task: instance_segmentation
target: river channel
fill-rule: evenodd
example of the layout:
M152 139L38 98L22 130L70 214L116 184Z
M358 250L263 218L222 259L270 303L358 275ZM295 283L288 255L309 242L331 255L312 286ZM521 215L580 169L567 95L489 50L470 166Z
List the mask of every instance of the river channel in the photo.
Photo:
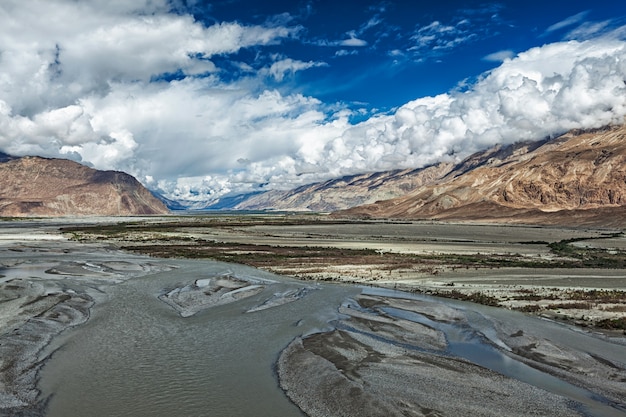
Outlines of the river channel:
M37 376L41 397L46 400L45 415L53 417L84 416L211 416L217 417L260 416L287 417L304 415L279 386L276 365L279 355L295 338L350 326L343 311L361 309L356 300L363 296L428 304L430 311L436 311L440 306L463 317L459 322L433 319L432 315L392 306L382 307L376 313L426 326L444 335L447 347L434 354L462 359L567 399L582 416L626 416L626 408L622 405L515 359L504 353L509 349L497 334L503 322L510 329L531 329L536 336L559 341L560 346L597 354L606 363L624 368L626 347L622 344L567 327L514 312L466 303L373 288L299 281L240 265L208 261L151 259L117 252L97 252L58 247L52 252L31 245L13 254L3 254L2 259L21 257L3 271L4 281L27 276L36 281L61 280L66 291L79 291L88 288L95 301L87 321L54 337L43 353L50 356ZM202 289L204 283L222 277L234 278L263 289L226 304L199 309L186 317L159 297L178 288ZM154 265L153 271L142 276L115 280L98 275L102 265L130 268L142 262ZM100 278L82 281L76 272L79 266ZM295 298L283 297L289 302L267 303L284 294L302 294ZM36 259L27 259L36 252Z
M355 288L332 286L313 286L307 297L294 302L256 312L245 313L276 292L303 285L242 266L207 262L178 262L178 269L127 281L110 288L110 296L92 310L92 317L86 324L67 332L58 342L61 346L44 368L41 383L44 395L50 395L49 416L247 416L301 416L299 409L291 403L280 389L273 369L279 353L295 336L329 328L328 322L337 317L337 306L347 297L359 291ZM166 287L225 274L254 279L267 279L276 282L259 295L230 304L215 307L184 318L157 297Z

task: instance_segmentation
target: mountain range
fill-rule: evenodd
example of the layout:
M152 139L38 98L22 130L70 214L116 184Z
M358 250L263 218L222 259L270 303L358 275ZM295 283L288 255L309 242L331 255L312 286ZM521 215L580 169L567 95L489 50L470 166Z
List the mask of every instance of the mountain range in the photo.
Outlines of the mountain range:
M430 184L444 176L453 168L452 164L442 163L420 169L411 169L359 174L302 186L292 190L282 191L270 191L247 196L242 201L238 201L230 208L237 210L283 210L329 212L372 203L401 196L426 185Z
M333 212L333 216L355 218L469 221L619 227L626 225L626 126L610 126L592 131L572 131L555 138L495 147L475 154L456 164L445 162L423 168L359 174L302 186L291 190L240 195L225 199L209 208L225 210L269 210ZM184 204L153 195L132 176L117 171L98 171L68 160L33 157L15 158L0 152L0 216L123 215L168 213L165 203L173 209L185 208Z
M626 126L612 126L590 131L572 131L556 138L530 142L521 142L506 146L497 146L470 156L458 164L443 163L421 169L357 175L305 186L289 191L276 191L255 195L236 205L236 209L266 209L332 211L338 217L417 219L507 222L573 225L595 225L618 226L626 224Z
M345 210L334 215L351 217L489 221L513 223L538 223L543 224L623 226L626 222L626 127L620 126L591 131L574 131L551 140L498 147L473 155L454 168L450 173L429 185L397 198Z
M0 153L0 216L50 216L95 215L107 216L164 214L169 212L166 206L132 176L119 171L99 171L69 160L44 158L31 156L19 158Z

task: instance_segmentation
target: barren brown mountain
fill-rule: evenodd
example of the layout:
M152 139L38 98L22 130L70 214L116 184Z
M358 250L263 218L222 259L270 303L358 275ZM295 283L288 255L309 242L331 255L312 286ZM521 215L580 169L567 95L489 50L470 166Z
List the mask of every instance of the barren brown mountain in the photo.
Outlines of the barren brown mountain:
M619 126L584 132L572 132L552 140L540 142L515 144L507 147L497 147L470 157L457 166L447 175L429 186L418 188L405 196L337 212L337 216L387 218L488 221L573 225L626 226L626 126Z
M233 208L240 210L292 210L329 212L402 196L414 189L430 184L446 175L453 168L453 164L443 163L420 169L411 169L362 174L343 177L323 182L306 185L287 191L272 191L252 196Z
M154 196L133 177L122 172L110 171L98 171L69 160L34 157L13 158L0 153L0 216L53 216L76 215L119 215L164 214L168 212L164 204Z

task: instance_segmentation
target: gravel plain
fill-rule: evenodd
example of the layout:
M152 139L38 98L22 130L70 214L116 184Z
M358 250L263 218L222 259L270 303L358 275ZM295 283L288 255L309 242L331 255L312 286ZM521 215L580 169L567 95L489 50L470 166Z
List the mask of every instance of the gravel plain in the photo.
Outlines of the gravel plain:
M505 309L529 309L530 313L578 327L579 331L622 348L626 345L622 331L596 329L593 325L601 320L626 317L626 299L620 296L626 289L626 270L618 268L540 268L444 264L399 263L403 256L502 256L531 261L559 260L547 244L574 238L576 245L620 253L626 245L620 231L606 230L404 222L371 222L351 224L314 224L298 225L270 224L176 227L181 218L91 219L96 228L125 221L150 225L170 223L172 228L127 231L119 235L98 236L96 232L66 232L63 237L58 232L64 221L7 222L0 233L0 415L39 415L46 406L36 387L38 370L53 352L50 342L67 327L79 325L89 318L89 308L104 297L103 287L172 266L162 259L132 258L122 247L142 252L142 248L199 248L211 258L205 242L219 243L215 251L232 254L236 263L250 255L266 254L258 268L306 280L345 283L405 290L410 293L480 295L492 297ZM559 416L586 415L581 403L522 382L452 354L448 337L434 326L392 316L385 308L417 313L435 323L462 325L465 318L462 310L431 303L363 295L339 310L346 317L334 324L335 330L297 338L281 353L276 368L281 386L292 400L309 416L369 416L542 415ZM612 352L578 351L518 323L494 320L497 349L513 359L593 393L616 406L594 411L592 415L626 415L623 394L626 390L626 358ZM228 279L220 282L200 282L189 288L173 289L162 298L183 315L191 315L215 303L216 295L230 294L234 300L257 287ZM371 251L361 257L338 255L338 261L300 257L293 249L324 248L331 252ZM618 298L573 304L571 294L587 294L591 291L608 291ZM269 306L295 301L304 294L278 294ZM88 256L92 253L103 253L103 258Z

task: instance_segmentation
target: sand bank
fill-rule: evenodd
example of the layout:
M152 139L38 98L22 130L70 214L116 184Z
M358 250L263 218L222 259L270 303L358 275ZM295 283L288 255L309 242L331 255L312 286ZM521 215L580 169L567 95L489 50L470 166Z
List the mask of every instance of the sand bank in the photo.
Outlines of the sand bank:
M129 256L102 246L79 245L53 236L27 233L11 233L11 239L3 240L0 246L0 415L43 415L46 399L41 397L36 385L39 371L45 362L54 352L48 347L51 341L68 328L82 324L89 318L91 308L96 301L106 298L106 288L130 278L164 270L171 269L171 265L149 261L144 258Z
M336 330L294 340L279 358L278 371L281 386L298 406L309 415L532 415L585 415L584 407L600 407L592 415L624 415L623 394L626 390L623 355L609 353L601 346L576 349L576 341L562 345L558 335L538 333L533 327L494 318L489 332L477 331L482 341L500 355L598 396L602 401L596 402L577 392L558 395L457 356L448 335L440 329L440 323L462 329L469 322L463 311L440 304L418 303L379 297L362 297L341 309L346 318L333 324ZM581 268L577 269L505 267L508 261L529 263L576 261L557 257L546 247L548 242L572 239L592 239L597 247L606 232L539 228L461 227L457 225L385 224L337 227L306 225L290 235L288 226L178 229L175 221L171 228L120 229L119 235L111 240L111 230L80 239L106 239L112 243L159 256L198 256L242 263L307 280L345 282L434 293L453 290L463 294L495 297L509 308L539 305L543 302L566 302L570 290L614 289L619 296L626 287L624 269ZM243 295L259 283L229 283L221 285L211 277L170 288L164 292L177 310L192 314L218 304L223 295ZM624 299L588 302L583 315L606 313L623 318ZM279 291L259 299L258 308L279 305L306 293ZM422 322L399 317L401 311L429 319ZM606 243L612 251L615 242L625 239L617 237ZM482 263L496 258L496 266ZM557 311L574 311L561 305ZM219 296L206 289L215 287Z
M508 225L491 225L427 222L342 221L325 217L283 215L251 216L233 215L176 219L161 219L157 227L154 221L128 227L113 226L68 229L74 237L83 241L105 241L125 248L159 257L209 258L248 265L275 273L312 281L327 281L371 285L473 300L561 320L585 327L613 330L616 335L626 330L626 236L618 230Z
M281 386L292 400L309 416L433 416L456 415L491 416L524 416L535 415L568 416L583 415L591 409L592 415L622 415L626 410L621 394L625 390L626 372L625 364L571 349L536 335L529 329L512 331L512 326L498 323L493 342L482 340L516 362L520 360L546 372L546 379L553 374L578 386L564 388L565 394L560 395L477 365L454 354L453 337L429 325L395 317L384 312L390 308L409 314L417 313L426 320L470 332L465 312L436 303L380 297L359 297L354 304L341 310L347 317L336 324L336 330L295 339L282 353L278 362L278 373ZM605 399L603 403L596 403L579 395L579 387ZM467 341L467 350L475 345ZM621 403L616 408L606 404Z
M228 275L222 275L214 277L206 278L197 280L191 284L183 285L166 291L157 298L174 308L182 317L190 317L201 311L215 307L231 303L257 295L268 288L273 289L276 283L268 280L253 279ZM296 301L306 296L313 287L304 287L275 292L255 306L245 311L249 313L260 311Z

